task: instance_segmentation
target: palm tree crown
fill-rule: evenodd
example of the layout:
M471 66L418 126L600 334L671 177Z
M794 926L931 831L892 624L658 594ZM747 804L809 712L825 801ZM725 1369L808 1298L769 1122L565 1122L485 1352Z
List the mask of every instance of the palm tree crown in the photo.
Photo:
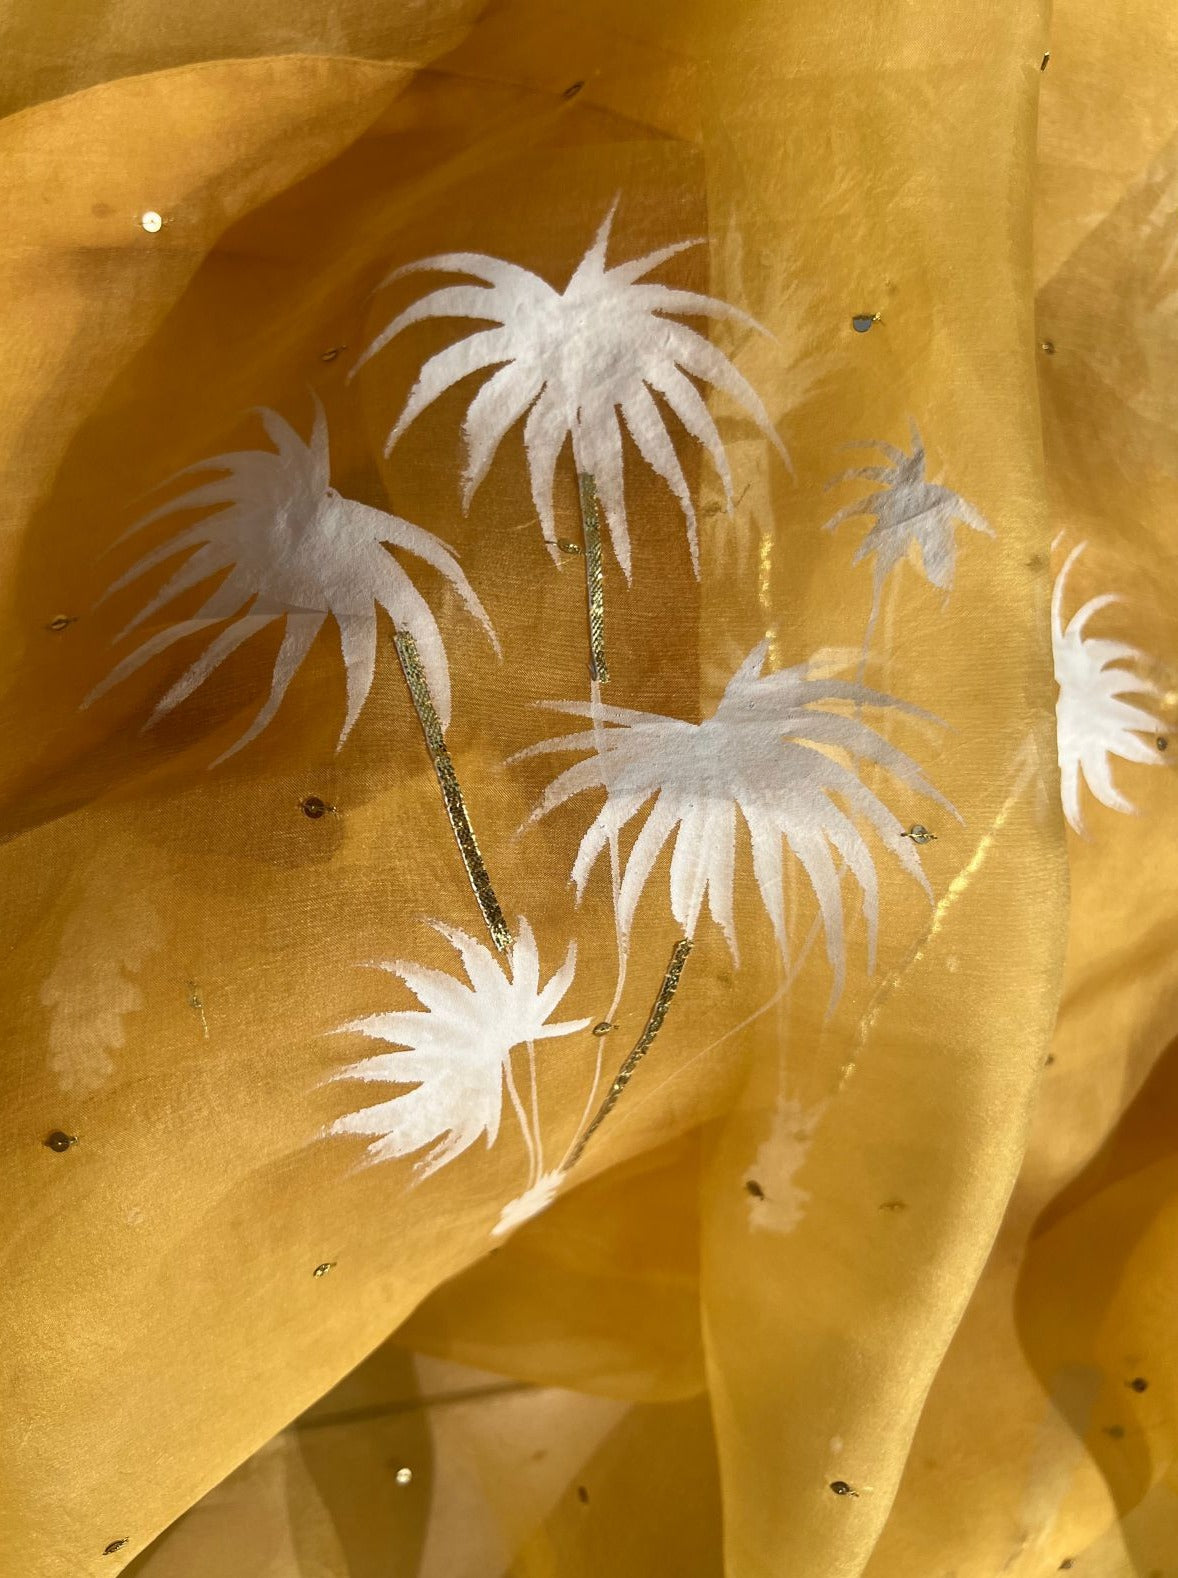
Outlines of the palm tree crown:
M904 785L952 810L911 759L851 712L833 710L829 703L888 708L927 717L916 709L855 683L821 677L811 663L763 675L767 643L760 644L736 671L713 715L699 724L655 714L575 702L543 704L576 717L596 716L598 727L543 741L519 753L521 758L547 752L594 751L550 782L533 816L539 818L582 792L604 788L607 800L581 841L571 874L579 899L596 862L614 835L655 798L626 860L617 900L620 934L626 946L641 893L663 845L675 834L670 870L670 907L687 936L693 936L704 898L736 958L733 883L738 809L750 835L754 875L784 957L789 952L783 889L782 841L800 862L818 900L837 997L845 976L844 918L840 877L831 852L839 856L862 890L871 966L878 922L878 881L872 856L855 818L872 826L903 867L929 890L916 850L903 836L902 824L839 757L878 764Z
M887 457L889 464L856 468L841 475L830 485L857 479L882 484L880 491L846 505L825 523L824 530L833 531L844 521L857 516L872 516L875 522L858 546L852 562L857 564L871 557L877 588L896 565L906 558L913 543L919 547L924 574L933 586L948 593L952 585L956 560L955 520L991 537L996 534L976 509L955 492L925 478L926 455L919 429L911 422L912 454L879 440L873 445Z
M380 965L408 986L422 1006L420 1010L380 1012L349 1023L336 1033L357 1032L400 1049L364 1058L333 1077L414 1086L413 1090L337 1119L327 1132L370 1136L369 1159L377 1163L432 1147L416 1166L424 1177L464 1152L484 1133L488 1148L498 1139L505 1083L531 1150L533 1122L525 1117L512 1073L511 1056L515 1049L585 1029L590 1019L549 1023L549 1018L569 990L576 967L576 945L570 944L561 968L541 988L539 952L529 922L521 917L509 965L462 931L434 922L435 928L458 952L468 980L404 962Z
M378 607L415 639L443 728L450 714L449 666L437 620L405 569L385 546L405 550L439 569L499 650L489 619L452 553L430 532L366 504L342 496L331 486L326 419L318 400L309 443L273 410L259 413L274 450L248 450L215 455L184 472L224 472L225 476L195 485L148 514L132 528L133 533L176 511L222 506L144 555L108 589L107 597L182 551L194 549L120 633L125 637L185 591L218 574L224 577L192 617L169 625L136 646L86 698L86 706L165 649L219 621L229 621L156 705L148 726L177 706L249 637L284 617L284 635L275 661L269 697L249 728L218 760L225 760L258 735L273 718L297 671L329 616L336 622L346 671L347 710L339 744L347 738L370 692L375 672Z
M1136 808L1112 784L1111 757L1157 766L1158 752L1139 736L1164 733L1163 724L1143 708L1121 699L1127 695L1158 696L1157 687L1118 665L1146 660L1143 652L1125 643L1084 636L1089 620L1101 609L1121 600L1110 594L1092 597L1064 624L1063 609L1068 573L1086 545L1081 543L1071 550L1054 584L1052 603L1052 633L1055 675L1059 689L1057 705L1057 733L1063 807L1067 821L1076 832L1083 832L1080 790L1081 779L1104 806L1128 813Z
M433 270L467 275L482 283L450 285L430 292L397 315L364 352L357 369L409 325L432 317L478 318L492 324L427 359L387 440L387 454L412 421L445 391L475 371L498 367L473 398L465 419L464 509L486 474L505 434L526 413L523 435L533 495L544 537L555 560L558 556L552 481L559 455L570 434L578 472L594 477L618 562L629 580L632 561L623 487L622 421L647 464L670 486L685 516L693 565L698 575L698 544L695 508L656 394L709 455L719 472L731 510L731 480L725 448L695 380L713 385L742 406L785 460L785 450L757 393L726 356L697 331L667 315L721 317L759 328L745 312L713 297L644 280L644 276L698 240L680 242L607 268L606 252L617 200L562 293L525 268L484 254L461 252L436 255L392 271L385 284L413 271Z

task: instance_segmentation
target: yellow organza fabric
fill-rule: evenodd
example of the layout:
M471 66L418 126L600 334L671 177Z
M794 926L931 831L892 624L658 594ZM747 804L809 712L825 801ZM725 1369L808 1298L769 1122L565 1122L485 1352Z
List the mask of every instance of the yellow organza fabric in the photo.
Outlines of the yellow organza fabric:
M3 1232L0 1573L33 1578L134 1571L146 1578L993 1578L1074 1570L1085 1578L1165 1578L1177 1571L1175 788L1178 423L1178 18L1154 0L891 0L345 0L331 6L13 4L4 23L0 582ZM220 454L277 451L258 407L310 442L319 402L337 496L421 527L457 560L401 557L440 627L452 696L445 743L523 974L529 923L542 990L576 944L575 973L549 1018L579 1027L510 1052L519 1103L425 1177L421 1150L365 1166L368 1131L338 1132L349 1113L414 1091L337 1077L365 1055L405 1055L345 1027L424 1004L378 961L463 980L449 926L500 976L385 613L370 687L347 738L340 639L320 629L267 728L225 760L268 697L284 625L261 627L174 705L159 704L223 625L201 611L216 581L195 582L123 633L183 561L171 542L214 502L141 524L209 473L176 474ZM748 385L695 379L732 469L732 511L696 426L667 418L681 497L628 434L623 454L631 579L601 518L607 684L590 700L585 524L570 447L556 461L551 554L518 417L464 509L464 425L480 383L458 379L385 449L426 361L489 324L443 314L413 323L356 368L396 313L471 274L389 273L434 256L490 255L564 290L610 213L609 266L700 237L650 278L740 310L687 318ZM610 851L569 884L601 787L532 816L570 757L532 750L558 735L628 726L536 704L626 709L700 725L759 649L761 679L805 665L839 721L819 752L886 804L891 833L859 814L880 894L877 957L855 843L836 851L842 945L809 864L782 844L786 950L746 832L736 840L731 949L713 905L686 922L669 842L641 887L620 999ZM1061 630L1095 596L1088 637L1127 645L1143 716L1105 794L1080 781L1081 833L1060 812L1051 590ZM873 504L917 452L952 503L950 569L914 549L877 584L863 547ZM663 1024L573 1165L560 1170L651 1015L677 942L693 942ZM777 764L747 787L752 804L789 816L803 789ZM132 649L158 635L156 654L89 700ZM883 745L854 759L838 743L869 727ZM547 1210L514 1204L552 1172ZM633 858L641 816L620 833L618 868ZM458 588L467 577L501 652ZM683 498L699 524L696 574Z

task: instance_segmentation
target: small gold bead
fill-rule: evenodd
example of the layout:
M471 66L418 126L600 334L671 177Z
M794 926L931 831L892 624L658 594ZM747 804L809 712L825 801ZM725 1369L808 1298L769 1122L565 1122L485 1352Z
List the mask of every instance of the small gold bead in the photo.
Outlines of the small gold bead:
M317 1265L312 1274L314 1278L320 1279L327 1275L335 1266L337 1262L325 1262Z

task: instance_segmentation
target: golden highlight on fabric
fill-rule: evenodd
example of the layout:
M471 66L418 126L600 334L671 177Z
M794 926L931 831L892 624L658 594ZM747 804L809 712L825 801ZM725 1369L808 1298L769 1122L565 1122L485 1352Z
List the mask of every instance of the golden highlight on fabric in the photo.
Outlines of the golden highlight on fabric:
M494 945L500 952L510 953L513 941L486 868L429 689L414 638L407 632L397 631L395 637L396 650L426 741L448 814L470 883Z

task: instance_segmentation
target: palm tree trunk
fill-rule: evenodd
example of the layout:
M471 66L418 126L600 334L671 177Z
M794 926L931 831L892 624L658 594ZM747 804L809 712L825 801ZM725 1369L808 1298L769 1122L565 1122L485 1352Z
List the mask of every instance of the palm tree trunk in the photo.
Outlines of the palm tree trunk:
M590 638L590 676L595 683L607 683L610 676L605 652L603 570L600 527L600 513L596 484L591 472L579 472L578 482L584 544L589 634Z
M883 584L881 579L873 576L873 591L871 608L864 634L861 656L857 674L857 683L864 684L869 650L879 616Z
M440 786L449 819L475 896L493 943L498 951L510 955L514 939L504 917L485 865L432 698L414 639L408 632L397 630L395 634L396 650Z
M597 1112L574 1143L561 1166L561 1171L569 1171L576 1165L590 1139L610 1114L620 1098L639 1063L646 1054L658 1033L677 989L682 972L693 945L690 938L683 938L675 945L657 997L642 1033L622 1064Z

